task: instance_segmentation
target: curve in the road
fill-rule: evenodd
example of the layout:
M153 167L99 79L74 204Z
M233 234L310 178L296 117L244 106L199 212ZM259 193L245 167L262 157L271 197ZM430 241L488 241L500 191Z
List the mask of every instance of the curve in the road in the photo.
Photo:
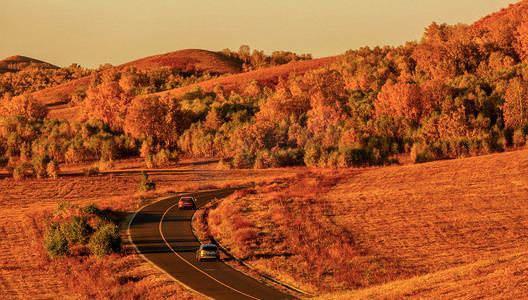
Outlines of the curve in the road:
M217 299L295 299L290 295L284 294L245 275L220 262L196 262L195 257L195 252L198 247L199 243L192 232L191 221L194 210L178 210L175 204L181 195L166 198L141 208L133 217L129 224L129 234L131 242L139 253L146 259L176 280L204 295ZM222 198L232 193L235 189L226 189L209 192L204 192L189 194L197 199L197 207L202 206L214 198Z
M258 300L260 298L256 298L241 291L235 289L211 276L194 265L178 254L178 252L173 249L167 241L164 234L163 235L162 225L165 215L174 207L178 205L177 203L167 209L163 215L160 221L159 226L159 231L163 239L166 244L171 250L175 255L198 271L202 273L213 280L214 281L236 292L248 297L249 298Z

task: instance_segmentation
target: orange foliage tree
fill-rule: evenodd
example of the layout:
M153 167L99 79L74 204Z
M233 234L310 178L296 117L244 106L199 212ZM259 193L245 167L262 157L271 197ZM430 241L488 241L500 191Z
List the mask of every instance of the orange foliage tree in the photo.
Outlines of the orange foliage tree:
M503 106L504 121L506 126L514 128L528 124L528 87L526 82L517 77L513 78L508 86L505 97L505 102Z
M422 101L421 92L420 88L416 84L404 83L394 83L390 82L384 85L375 102L375 110L376 116L389 116L397 118L400 117L404 117L410 121L415 122L419 122L427 113L424 109Z
M101 120L108 124L118 127L122 127L124 119L126 115L127 109L131 101L133 96L131 93L124 91L118 83L114 81L105 82L98 86L89 89L86 93L86 99L80 104L81 114L81 119L85 120L93 118Z
M171 147L175 146L180 135L188 126L188 121L186 115L181 111L181 106L177 100L167 97L161 98L158 96L149 96L144 98L138 97L132 101L125 119L125 131L134 137L149 136L154 138L157 142L162 143L166 146Z
M29 93L26 93L21 95L13 97L9 95L5 95L0 102L0 116L7 117L17 115L33 118L42 119L46 117L48 113L48 109L46 105L36 99Z

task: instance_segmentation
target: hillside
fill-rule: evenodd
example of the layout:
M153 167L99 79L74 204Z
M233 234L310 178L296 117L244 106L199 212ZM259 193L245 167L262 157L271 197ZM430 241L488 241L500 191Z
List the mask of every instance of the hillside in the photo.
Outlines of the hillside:
M141 70L145 70L157 67L165 67L178 68L184 70L197 70L211 73L212 74L234 74L242 72L242 61L229 57L219 52L196 49L187 49L159 55L152 56L140 59L118 66L119 69L130 67L136 68Z
M43 236L48 215L58 211L58 206L84 206L94 203L102 209L108 209L121 212L123 216L129 215L139 207L153 200L158 195L242 185L286 174L295 175L296 170L236 170L218 171L209 165L199 166L184 162L179 169L149 170L150 178L156 182L157 188L156 194L137 194L141 169L131 170L135 162L117 162L116 168L121 171L102 173L98 176L82 176L83 168L88 168L92 165L70 165L65 171L66 175L55 181L38 179L18 180L7 178L0 180L0 271L0 289L2 293L2 299L32 299L36 298L59 299L101 299L134 297L144 299L205 299L199 295L188 290L144 260L128 245L123 254L102 259L98 259L86 256L49 259L43 246ZM123 233L125 237L127 222L123 222Z
M321 295L321 299L398 299L408 297L443 298L466 297L474 298L489 297L517 298L526 292L526 279L528 267L528 202L528 150L423 164L353 170L341 172L315 171L293 179L277 180L271 184L241 192L224 201L208 212L210 231L215 239L262 273L279 278L304 291Z
M24 69L32 65L48 68L59 68L53 65L46 62L24 56L16 55L17 56L12 56L2 60L0 60L0 74L11 72L16 72Z
M242 88L255 81L264 86L273 86L277 83L279 78L287 79L292 74L301 75L310 70L316 69L329 64L337 58L333 57L294 62L283 65L242 73L238 61L218 53L202 50L184 50L176 52L147 58L128 63L115 68L123 69L127 67L135 67L139 69L147 69L162 65L183 68L193 68L218 74L234 74L200 82L183 87L157 93L158 96L170 95L172 97L180 97L197 86L203 91L211 91L216 86L220 85L227 92L234 91L238 92ZM36 92L34 95L40 99L66 99L68 94L81 86L88 86L92 78L88 77L73 81L60 86ZM79 109L68 105L59 104L63 101L58 101L58 105L51 105L50 118L65 118L69 120L75 120Z
M198 87L205 92L212 91L215 86L222 86L223 90L227 92L233 91L238 92L252 82L257 82L262 86L266 86L270 87L275 86L280 78L286 79L291 75L302 75L308 71L317 69L329 64L339 57L329 57L327 58L314 59L305 61L293 62L284 65L276 66L258 70L218 78L175 89L158 93L159 96L169 95L172 97L180 97L187 92Z
M500 9L500 11L493 13L482 18L473 24L473 26L479 28L483 27L487 27L494 23L499 22L507 23L513 19L522 16L523 12L528 10L528 1L524 0L517 3L511 4L506 8Z
M192 71L207 72L218 75L238 73L242 71L242 62L220 53L210 51L193 49L188 49L143 58L104 70L100 74L118 71L128 68L135 68L139 70L148 70L161 67L167 67L180 69L184 71ZM56 106L69 101L73 92L78 89L84 89L89 86L95 75L91 75L50 88L34 92L33 96L38 99L47 104L51 104L50 110L63 109L72 110L68 106L62 105ZM52 117L62 117L61 112L53 112Z

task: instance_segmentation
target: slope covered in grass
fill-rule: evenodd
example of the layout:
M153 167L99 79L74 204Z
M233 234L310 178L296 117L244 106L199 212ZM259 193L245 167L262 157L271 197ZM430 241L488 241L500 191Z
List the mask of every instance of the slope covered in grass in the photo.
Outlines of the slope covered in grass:
M33 65L34 66L49 68L58 68L58 67L43 61L19 55L16 55L0 60L0 74L8 72L16 72Z
M221 86L223 90L228 92L232 91L239 92L253 82L257 82L262 86L275 86L280 78L286 79L291 75L301 75L308 71L320 68L328 64L337 58L335 57L326 57L328 58L323 58L289 63L284 65L275 66L267 68L239 74L235 74L230 76L222 77L171 90L158 93L158 95L162 96L167 94L173 97L180 97L190 90L199 88L203 91L212 91L215 86Z
M518 295L519 289L510 288L510 283L523 285L528 264L522 255L528 251L528 149L514 152L423 164L365 169L332 174L317 172L239 194L222 202L209 213L209 224L214 237L260 271L283 280L297 287L326 298L334 296L348 298L377 295L387 298L427 295L431 297L464 295L466 288L474 283L477 287L472 290L477 296L483 289L502 297L501 291L505 290L512 296Z

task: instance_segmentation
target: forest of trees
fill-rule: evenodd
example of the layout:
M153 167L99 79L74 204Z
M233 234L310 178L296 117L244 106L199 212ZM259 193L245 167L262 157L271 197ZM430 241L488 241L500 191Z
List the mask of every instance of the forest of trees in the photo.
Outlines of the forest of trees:
M240 92L225 92L220 85L209 91L194 89L178 98L156 96L135 97L185 85L210 78L208 74L184 74L179 70L164 68L141 72L131 69L104 73L95 80L90 88L76 93L72 101L81 107L82 121L74 124L64 121L46 119L47 110L38 100L13 88L6 88L10 95L2 98L0 117L0 163L16 174L26 174L41 162L55 166L62 162L107 161L125 157L142 156L148 166L161 166L183 155L190 157L218 157L221 166L236 168L261 168L300 165L323 167L355 167L397 163L397 156L408 155L416 162L465 157L503 151L507 147L525 146L528 133L528 18L524 18L528 7L524 4L471 25L458 24L453 26L434 23L427 27L421 40L397 47L363 48L347 52L325 67L279 80L275 88L264 87L255 81L239 88ZM289 52L274 52L270 57L259 51L250 52L249 46L242 46L238 52L224 50L224 54L244 60L246 70L254 70L292 61L311 59L310 55L296 55Z

